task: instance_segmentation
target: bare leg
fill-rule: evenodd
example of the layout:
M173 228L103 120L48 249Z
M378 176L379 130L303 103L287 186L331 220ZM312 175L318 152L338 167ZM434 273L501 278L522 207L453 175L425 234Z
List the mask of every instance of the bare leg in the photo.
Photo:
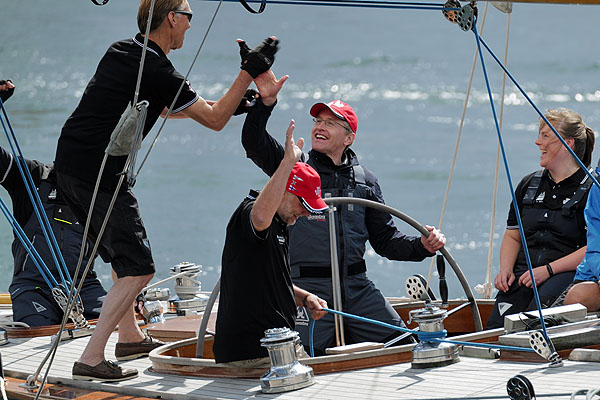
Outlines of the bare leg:
M145 337L138 325L135 317L135 313L133 310L133 302L131 303L131 312L126 312L118 323L118 329L119 337L118 342L122 343L126 343L137 342L142 341ZM117 282L118 278L113 270L112 273L113 282ZM138 293L141 292L141 288Z
M105 299L98 322L86 347L79 360L79 362L89 365L94 366L103 361L105 347L109 337L119 322L123 324L124 334L127 337L135 337L134 331L139 330L134 320L133 308L133 303L135 299L140 292L152 278L153 274L138 276L130 276L117 279ZM143 337L140 332L140 339L135 339L140 341Z
M577 284L570 289L565 299L565 304L570 304L579 303L583 305L591 312L600 310L600 288L598 283L590 281L591 282L582 282Z

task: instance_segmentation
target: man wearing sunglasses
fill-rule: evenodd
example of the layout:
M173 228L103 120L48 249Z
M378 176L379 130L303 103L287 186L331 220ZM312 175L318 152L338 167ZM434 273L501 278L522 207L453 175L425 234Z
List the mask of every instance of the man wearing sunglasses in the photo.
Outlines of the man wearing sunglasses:
M102 174L93 212L89 211L94 188L111 135L126 108L134 97L146 31L152 0L141 0L137 18L139 33L133 38L113 43L102 58L77 107L65 123L59 138L55 161L59 191L71 208L81 224L85 223L89 212L92 216L90 227L90 239L95 242L99 235L121 172L128 156L109 156ZM155 269L149 243L136 199L126 183L120 190L100 242L98 253L112 266L114 285L106 297L98 323L89 342L72 371L73 379L108 381L118 381L137 377L138 370L126 369L104 359L105 346L115 327L119 326L119 336L115 351L117 360L126 360L144 356L162 343L143 334L135 321L132 305L136 297L154 275ZM254 50L250 50L243 41L239 41L242 63L240 72L226 93L217 101L208 101L199 96L181 74L177 72L167 57L170 51L183 47L186 31L191 27L192 11L187 0L156 0L153 9L138 100L149 102L143 135L148 134L160 115L164 116L173 102L172 117L191 118L210 129L220 131L237 109L246 105L245 93L252 80L268 70L273 63L278 41L273 37L268 38Z
M431 256L445 244L445 237L439 230L427 225L430 236L407 236L398 231L390 215L374 209L353 204L336 206L338 256L342 296L343 311L403 327L403 322L390 304L367 276L364 257L367 239L378 254L392 260L407 261L419 261ZM376 176L361 163L351 148L356 136L358 119L353 107L340 100L336 100L326 103L316 103L309 109L314 122L311 135L312 149L300 159L312 166L321 176L323 197L356 197L384 203L382 192ZM294 284L317 295L329 304L333 304L328 216L319 216L299 219L290 230L290 253L291 273ZM286 79L286 75L278 81L270 71L255 81L261 96L248 112L242 131L242 142L248 157L269 176L275 171L283 156L283 146L267 133L266 125L277 100L277 95ZM371 341L386 342L399 336L398 331L344 318L345 344ZM333 314L327 314L315 325L314 338L315 355L322 354L326 348L335 346L335 335ZM304 314L300 308L296 326L303 343L308 343L309 335L308 320L300 317ZM397 343L406 343L412 341L411 336Z

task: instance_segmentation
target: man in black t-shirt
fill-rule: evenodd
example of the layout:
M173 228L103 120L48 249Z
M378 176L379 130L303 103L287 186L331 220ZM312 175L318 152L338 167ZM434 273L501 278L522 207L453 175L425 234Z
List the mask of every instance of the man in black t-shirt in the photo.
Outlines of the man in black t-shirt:
M143 34L138 34L135 38L119 41L111 45L99 63L96 71L87 86L78 106L65 123L58 142L55 163L59 190L75 214L80 223L84 224L90 213L90 239L95 242L99 235L121 172L128 156L108 156L93 208L90 212L91 200L106 148L123 112L134 97L144 40ZM134 369L124 369L104 358L106 344L117 323L119 336L114 355L120 361L144 356L162 343L142 333L135 320L132 305L136 297L152 278L155 270L149 243L136 200L130 188L125 185L119 191L100 242L99 255L112 266L114 285L106 297L98 323L84 351L72 368L73 379L108 381L118 381L136 377L139 373ZM218 131L224 127L240 103L247 103L242 98L253 79L271 68L278 41L272 36L252 51L240 40L241 70L229 90L217 102L206 101L197 94L181 74L177 72L167 57L168 52L182 47L186 31L191 27L192 12L187 0L142 0L138 10L138 30L145 33L151 5L154 4L138 100L149 102L143 135L147 134L161 114L166 115L166 110L174 101L180 88L181 92L174 104L173 117L188 117L211 129Z
M302 153L303 138L298 140L298 145L294 145L293 132L294 126L292 121L286 133L285 153L282 162L260 194L254 191L242 202L229 221L223 253L219 307L216 326L216 333L213 349L217 363L230 363L238 367L251 367L264 366L269 353L259 344L265 330L273 328L295 328L296 306L307 307L315 320L326 314L322 309L328 304L318 297L292 284L288 252L289 239L287 226L293 225L300 216L318 213L327 208L320 196L320 179L318 173L307 164L297 161Z

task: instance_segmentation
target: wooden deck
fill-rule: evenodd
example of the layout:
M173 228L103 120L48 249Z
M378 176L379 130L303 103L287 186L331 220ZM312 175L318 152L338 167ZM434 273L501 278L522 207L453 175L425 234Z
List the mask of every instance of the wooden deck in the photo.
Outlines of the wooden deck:
M159 374L149 371L150 364L147 358L124 362L125 366L138 368L140 375L135 379L118 383L106 383L75 381L71 379L71 366L85 346L88 337L62 342L50 372L49 383L114 393L129 396L167 399L244 399L248 398L311 399L501 399L507 398L506 381L517 374L525 375L532 383L539 399L545 395L555 399L569 399L572 392L581 389L592 389L599 386L600 364L591 362L576 362L565 360L565 366L558 368L548 368L546 364L520 363L462 357L460 362L446 367L422 370L410 368L410 364L404 364L317 376L315 385L300 390L279 394L262 394L258 380L220 378L216 379ZM0 347L5 374L10 381L10 377L24 379L34 372L50 347L50 337L41 337L32 339L10 339L8 344ZM114 333L107 347L107 358L112 358L117 337Z

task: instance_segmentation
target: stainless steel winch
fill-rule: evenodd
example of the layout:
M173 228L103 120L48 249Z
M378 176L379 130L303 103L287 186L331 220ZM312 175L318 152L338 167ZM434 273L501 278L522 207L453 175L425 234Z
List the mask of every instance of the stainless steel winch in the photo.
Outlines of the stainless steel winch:
M296 344L300 342L298 333L287 328L273 328L265 331L265 337L261 339L261 345L268 350L271 363L271 367L268 373L261 377L261 390L266 393L278 393L303 388L314 384L314 376L312 368L299 363L297 359L296 350Z
M458 346L451 343L422 341L415 346L412 351L413 358L412 363L412 368L428 368L445 366L460 361L458 353ZM410 311L409 316L409 322L414 321L418 323L420 332L438 332L444 330L443 321L447 315L447 311L439 308L436 303L428 300L423 308Z
M194 279L202 270L202 266L188 262L183 262L171 267L171 275L181 275L175 278L174 290L176 295L169 299L169 311L175 312L179 315L185 315L202 312L205 310L208 300L208 296L201 294L201 281Z

